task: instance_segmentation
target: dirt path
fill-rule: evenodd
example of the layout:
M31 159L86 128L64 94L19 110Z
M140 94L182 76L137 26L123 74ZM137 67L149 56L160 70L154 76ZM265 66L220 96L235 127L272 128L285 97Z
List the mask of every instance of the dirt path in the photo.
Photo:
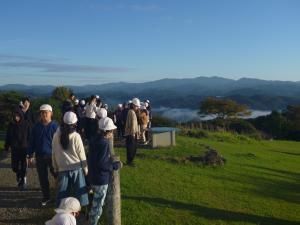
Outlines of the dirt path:
M27 176L28 184L28 189L22 192L18 190L17 185L15 174L12 171L10 165L10 155L4 158L3 159L3 155L0 159L0 225L11 225L9 224L18 225L16 224L35 225L44 224L46 220L52 217L54 213L53 210L54 204L50 205L46 208L41 208L40 203L42 198L42 194L40 190L37 175L36 168L29 168Z

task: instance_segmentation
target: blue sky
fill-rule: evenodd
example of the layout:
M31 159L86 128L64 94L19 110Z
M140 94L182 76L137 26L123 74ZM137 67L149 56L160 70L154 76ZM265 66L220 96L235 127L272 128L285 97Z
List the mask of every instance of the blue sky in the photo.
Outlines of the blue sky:
M141 82L165 78L185 78L201 76L219 76L235 79L246 77L270 80L283 80L300 81L300 0L195 0L191 1L167 0L154 1L138 0L133 1L123 0L25 0L1 0L0 5L0 85L10 83L68 85L95 84L123 81L132 82Z

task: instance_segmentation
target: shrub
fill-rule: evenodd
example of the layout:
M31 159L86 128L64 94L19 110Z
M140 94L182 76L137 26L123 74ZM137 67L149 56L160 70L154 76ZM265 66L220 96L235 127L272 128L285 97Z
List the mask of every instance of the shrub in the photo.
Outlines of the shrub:
M156 115L153 115L151 123L152 128L153 127L174 127L176 124L176 122L172 120L165 117L161 116L154 114Z

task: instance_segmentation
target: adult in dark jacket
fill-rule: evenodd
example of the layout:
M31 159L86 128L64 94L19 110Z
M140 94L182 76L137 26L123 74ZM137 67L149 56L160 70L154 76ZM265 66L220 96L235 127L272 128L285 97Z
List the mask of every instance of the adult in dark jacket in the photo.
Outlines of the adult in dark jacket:
M116 123L117 129L117 137L120 139L122 139L124 134L123 132L124 130L123 125L123 121L122 114L123 108L122 104L118 104L116 111L115 111L113 116L114 120L115 125Z
M74 111L73 107L74 107L75 96L74 93L70 93L69 97L67 97L69 98L65 100L62 105L61 110L62 118L65 113L66 112L70 111Z
M123 109L121 115L122 125L122 129L123 129L122 131L124 137L125 132L125 128L127 117L128 112L131 104L132 104L130 99L130 102L126 103L125 101L123 104Z
M8 127L6 135L5 146L5 151L11 149L11 164L12 170L16 173L16 177L20 190L24 190L26 187L26 173L27 169L26 156L26 151L28 146L30 130L29 123L24 120L23 113L17 108L13 113L12 120Z
M112 162L110 154L109 143L109 139L112 138L113 131L116 127L113 122L109 117L105 117L107 118L102 118L99 122L99 129L96 135L93 136L90 142L89 150L88 165L89 174L88 175L90 182L94 192L92 207L90 212L89 219L89 225L96 225L98 222L102 213L102 209L106 195L108 187L111 172L120 168L122 163L118 162Z
M39 180L43 195L42 206L45 206L50 200L50 192L48 176L48 168L52 175L56 178L57 176L52 165L52 142L53 136L58 126L56 122L52 120L52 108L49 104L45 104L40 107L40 114L41 120L34 126L31 134L29 147L27 151L28 158L30 163L33 163L34 155L36 159L36 164Z
M27 121L30 127L30 129L32 129L34 125L37 121L36 119L36 115L34 113L31 109L30 107L31 103L29 98L27 97L26 97L22 99L22 105L21 110L23 113L24 120Z

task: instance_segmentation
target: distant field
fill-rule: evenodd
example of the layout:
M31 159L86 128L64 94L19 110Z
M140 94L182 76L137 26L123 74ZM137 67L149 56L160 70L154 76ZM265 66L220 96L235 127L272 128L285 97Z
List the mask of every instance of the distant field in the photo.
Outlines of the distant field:
M290 225L300 224L300 143L283 141L259 141L237 138L228 134L217 134L216 138L200 139L177 136L177 147L154 150L138 150L138 156L136 160L137 168L123 167L121 174L122 210L122 225L200 225L245 224ZM183 162L183 156L202 154L205 150L203 145L207 145L220 151L227 160L226 166L216 168L200 166L190 162ZM116 151L125 162L125 149L119 147ZM4 143L0 142L0 146Z

